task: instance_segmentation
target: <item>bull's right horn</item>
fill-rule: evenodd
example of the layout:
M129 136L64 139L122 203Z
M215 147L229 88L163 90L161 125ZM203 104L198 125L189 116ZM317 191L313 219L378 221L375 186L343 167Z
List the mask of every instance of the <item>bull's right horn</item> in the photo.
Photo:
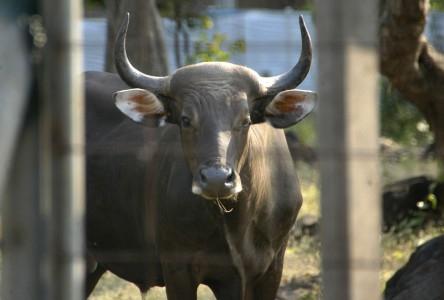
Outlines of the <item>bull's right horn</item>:
M296 65L290 70L285 73L276 76L270 77L261 77L260 80L262 84L266 89L266 94L271 95L275 95L280 92L287 89L292 89L298 86L305 78L309 71L311 65L312 57L312 46L310 37L304 21L302 16L300 16L299 21L301 33L302 47L301 53L298 61Z
M142 88L150 91L154 93L167 94L167 83L168 77L162 77L147 75L137 70L129 61L126 50L126 38L129 22L129 13L128 11L119 29L115 44L114 52L116 68L121 78L129 85L136 88Z

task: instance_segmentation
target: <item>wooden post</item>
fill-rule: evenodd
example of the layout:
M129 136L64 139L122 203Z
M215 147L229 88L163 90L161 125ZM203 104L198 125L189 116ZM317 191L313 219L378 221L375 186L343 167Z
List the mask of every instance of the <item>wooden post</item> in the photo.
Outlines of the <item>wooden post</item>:
M354 0L334 1L317 0L316 15L318 34L317 48L319 53L319 95L320 142L322 213L321 235L322 243L322 269L325 299L338 300L364 300L380 298L379 276L378 272L380 263L379 237L380 227L380 197L378 173L378 143L377 40L377 1Z
M47 37L47 41L44 65L44 102L43 112L46 116L42 125L46 134L42 160L46 163L45 181L50 183L51 188L45 192L45 199L49 199L43 206L43 210L49 221L47 225L49 229L48 250L45 260L46 272L46 287L49 292L49 299L79 300L84 298L83 280L84 276L84 196L85 192L84 155L84 109L83 96L84 92L82 73L83 64L82 55L82 1L76 0L44 0L44 10L43 14Z

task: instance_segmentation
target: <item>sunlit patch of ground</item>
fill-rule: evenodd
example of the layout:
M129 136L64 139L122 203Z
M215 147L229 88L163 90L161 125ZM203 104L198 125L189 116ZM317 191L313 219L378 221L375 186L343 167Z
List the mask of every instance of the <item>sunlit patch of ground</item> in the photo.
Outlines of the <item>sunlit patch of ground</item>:
M93 293L88 299L91 300L140 300L141 298L140 292L136 286L119 278L108 272L102 277L102 278L96 287ZM152 288L148 294L148 300L161 300L166 299L165 289L157 287L156 288ZM215 299L211 291L208 287L204 286L200 286L198 290L198 299L211 300Z
M305 300L318 299L319 293L319 251L314 251L314 241L306 241L301 247L288 249L285 260L285 267L280 291L277 299L287 300L292 299L301 299ZM108 272L107 272L99 282L89 300L141 300L139 291L136 286L121 279ZM148 295L148 300L161 300L166 299L165 288L152 288ZM208 287L201 285L198 291L198 299L207 300L213 300L215 299L211 291Z

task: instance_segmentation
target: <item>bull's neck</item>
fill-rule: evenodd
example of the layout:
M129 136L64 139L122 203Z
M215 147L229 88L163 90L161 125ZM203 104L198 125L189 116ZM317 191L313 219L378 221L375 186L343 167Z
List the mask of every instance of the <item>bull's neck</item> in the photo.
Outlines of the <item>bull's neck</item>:
M259 201L264 198L269 188L270 171L267 167L267 160L270 159L269 154L269 135L271 134L270 127L266 124L259 124L251 127L250 131L249 131L244 160L241 170L242 183L245 191L244 196L248 198L249 201Z
M267 200L270 186L270 170L267 163L270 158L270 136L272 128L266 124L252 126L249 132L244 161L241 170L241 174L243 189L239 196L233 212L221 216L221 224L230 253L234 263L242 279L242 283L243 293L247 283L250 279L246 270L249 269L254 274L262 269L262 265L252 261L250 257L263 257L263 251L267 252L270 249L264 245L272 245L270 237L265 233L268 231L261 228L263 222L258 222L257 217L268 211L268 204ZM251 241L256 240L260 238L264 249L257 249L252 245L245 245L246 241ZM264 264L270 263L264 259L260 261ZM258 232L264 232L264 234L257 235ZM250 251L245 251L246 246ZM245 257L245 253L248 253L248 257ZM257 268L252 271L253 266Z

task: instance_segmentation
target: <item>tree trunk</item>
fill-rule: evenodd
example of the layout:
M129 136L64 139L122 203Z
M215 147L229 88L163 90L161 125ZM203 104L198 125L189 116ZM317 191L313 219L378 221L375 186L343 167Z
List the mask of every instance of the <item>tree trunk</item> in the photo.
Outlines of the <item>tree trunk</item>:
M407 99L416 106L424 116L434 134L436 146L436 153L441 166L444 159L444 106L444 59L427 41L423 33L426 21L426 17L429 4L429 0L381 0L380 41L380 55L381 71L383 75L387 76L393 86ZM441 168L440 181L444 180L444 174Z
M104 68L109 72L115 72L114 57L114 43L116 33L123 19L124 13L129 11L131 15L127 38L127 50L129 58L133 65L141 71L153 75L167 75L168 71L167 64L167 55L163 35L163 28L161 19L155 4L155 0L105 0L108 24L107 29L106 63Z

